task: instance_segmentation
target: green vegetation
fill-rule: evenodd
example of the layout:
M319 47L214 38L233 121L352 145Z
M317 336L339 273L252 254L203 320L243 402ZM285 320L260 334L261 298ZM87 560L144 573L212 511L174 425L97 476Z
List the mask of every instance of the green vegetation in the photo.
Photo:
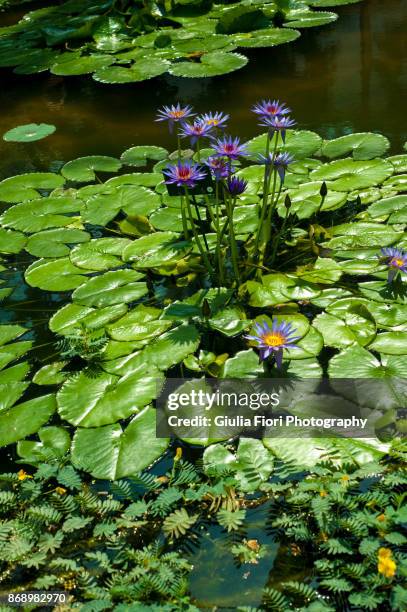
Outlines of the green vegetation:
M119 611L149 609L160 603L160 610L197 610L189 596L187 576L192 568L186 557L188 541L199 546L201 526L217 525L235 537L225 539L223 546L240 564L254 564L270 555L268 547L247 537L246 516L255 505L267 504L267 527L276 542L284 541L287 558L295 556L312 565L312 576L301 583L288 580L282 583L279 590L269 587L264 588L262 607L252 609L282 611L298 609L325 612L343 609L350 605L366 610L404 610L407 600L402 584L407 566L403 529L406 519L403 489L407 481L402 469L406 454L400 444L393 444L388 458L380 462L366 463L360 468L350 462L340 469L336 464L337 456L326 454L324 462L299 475L291 462L273 463L259 441L241 438L237 450L238 464L222 462L221 454L233 452L233 447L209 447L204 454L203 470L184 460L179 448L168 473L155 476L143 472L131 478L112 482L88 482L54 451L47 449L46 460L32 475L25 471L0 475L0 564L3 588L13 588L17 577L19 589L58 589L70 592L67 607L89 611L111 609ZM253 460L265 475L261 482L253 482Z
M337 14L323 9L356 2L360 0L285 0L232 2L225 0L215 4L210 0L168 0L162 1L106 0L99 2L92 0L70 0L64 3L52 5L28 12L20 22L0 29L0 67L15 67L14 72L24 75L50 70L53 74L65 76L91 74L95 80L104 83L129 83L149 79L168 72L175 76L194 78L222 75L247 65L248 57L235 50L274 46L297 40L301 29L328 24L336 20Z

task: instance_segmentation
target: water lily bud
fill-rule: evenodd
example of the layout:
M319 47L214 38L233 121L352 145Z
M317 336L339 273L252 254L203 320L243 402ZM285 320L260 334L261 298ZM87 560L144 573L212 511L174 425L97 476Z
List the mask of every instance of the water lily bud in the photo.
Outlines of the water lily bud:
M211 315L211 308L209 303L207 299L206 298L203 300L202 309L202 313L204 318L209 318Z
M321 197L326 197L326 196L328 192L327 186L325 180L322 184L320 189L320 193Z
M285 208L288 209L290 208L292 204L291 199L288 193L285 197L284 204Z
M362 202L359 194L356 199L356 203L358 207L359 206L363 203Z

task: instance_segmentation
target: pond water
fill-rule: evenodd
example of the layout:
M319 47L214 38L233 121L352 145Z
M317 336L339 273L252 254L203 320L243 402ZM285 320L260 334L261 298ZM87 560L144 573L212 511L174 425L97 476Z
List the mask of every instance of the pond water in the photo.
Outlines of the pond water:
M173 143L162 124L154 123L155 110L161 105L179 100L190 103L200 110L224 110L232 115L231 130L245 137L252 136L255 126L254 117L249 110L252 104L263 97L278 97L288 103L301 128L315 130L330 139L353 131L380 131L392 141L392 151L399 152L407 136L405 117L405 102L407 98L407 62L406 45L407 12L405 0L366 0L360 3L336 8L340 20L329 25L318 28L303 29L301 37L293 43L272 48L249 51L250 63L244 68L231 74L209 79L184 79L168 76L129 85L105 85L97 83L89 77L58 77L46 73L30 76L15 75L9 70L0 71L2 87L0 93L0 134L17 125L32 122L47 122L57 125L57 131L50 139L27 145L6 143L0 140L0 178L33 169L47 169L54 160L66 161L82 155L96 154L117 155L130 146L142 144L159 144L172 147ZM15 13L15 20L21 17L21 10ZM5 15L0 15L0 24L5 21Z
M174 144L163 126L153 122L157 106L179 100L200 110L224 110L232 115L231 132L246 137L252 136L255 122L249 109L253 103L264 97L278 97L288 103L301 128L315 130L325 137L334 138L350 132L380 131L390 139L393 153L399 152L406 139L405 104L407 92L407 41L405 35L407 24L406 0L366 0L361 3L337 8L340 20L330 25L303 31L300 39L290 45L248 52L250 61L247 67L230 75L209 79L181 79L168 76L132 85L102 85L87 77L57 77L47 73L30 76L18 76L7 70L0 71L2 86L0 92L0 134L17 125L32 122L54 123L57 128L56 134L42 141L28 145L0 142L0 178L27 171L56 169L64 162L82 155L101 154L117 156L128 147L143 144L159 144L170 147ZM305 559L296 560L266 532L267 506L250 510L247 536L269 546L269 554L256 565L237 566L233 561L226 536L216 527L205 528L198 546L191 551L190 557L194 567L191 577L191 590L202 608L235 609L236 605L257 605L262 588L288 578L301 580ZM0 274L17 288L1 309L0 322L21 322L31 329L30 336L43 346L35 352L40 367L56 351L46 323L50 313L61 306L65 295L40 292L24 284L22 273L28 256L15 256L12 268ZM20 17L21 10L7 17L8 24ZM5 15L0 14L0 24L6 24Z

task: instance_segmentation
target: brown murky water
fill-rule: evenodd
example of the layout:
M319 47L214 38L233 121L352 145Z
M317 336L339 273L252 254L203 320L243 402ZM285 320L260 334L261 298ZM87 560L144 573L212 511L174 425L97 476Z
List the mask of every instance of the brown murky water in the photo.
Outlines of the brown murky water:
M399 152L407 137L405 110L407 98L407 0L366 0L361 3L338 7L339 21L327 26L302 31L302 37L289 45L249 51L250 63L244 68L229 75L207 79L185 79L166 76L149 81L128 85L105 85L96 83L89 77L57 77L47 73L30 76L15 75L9 70L0 71L1 84L0 99L0 134L17 125L32 122L48 122L57 125L57 132L46 140L27 145L6 143L0 140L0 177L33 169L48 169L54 160L65 161L82 155L95 154L119 155L125 148L138 144L160 144L172 146L171 140L162 124L154 123L155 110L161 105L179 100L190 103L200 110L223 110L232 114L231 131L246 137L252 136L258 129L249 108L254 102L264 97L277 97L286 101L291 107L300 127L318 131L321 135L332 138L353 131L380 131L390 138L393 152ZM20 11L15 13L14 20L22 16ZM0 15L0 23L5 22L5 15Z

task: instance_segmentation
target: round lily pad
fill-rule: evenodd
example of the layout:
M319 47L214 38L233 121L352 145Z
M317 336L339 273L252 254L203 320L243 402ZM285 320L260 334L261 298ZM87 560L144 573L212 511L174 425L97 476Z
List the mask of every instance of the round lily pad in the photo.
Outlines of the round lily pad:
M354 160L368 160L381 156L387 151L390 146L389 140L384 135L373 133L354 133L332 140L324 141L321 151L322 155L326 157L333 158L341 157L352 153Z
M80 182L88 182L95 179L95 172L117 172L121 166L121 162L116 158L105 156L88 156L86 157L79 158L65 164L61 171L62 175L67 179Z
M200 62L181 62L173 64L169 70L170 74L175 76L190 77L210 77L225 74L236 70L246 65L248 61L247 57L238 53L216 52L203 54Z
M87 429L79 428L74 437L71 451L73 463L79 468L89 471L94 477L114 480L128 476L135 475L146 468L163 454L169 443L168 439L156 437L156 411L151 408L147 407L133 418L129 425L123 430L119 424Z
M56 127L54 125L42 123L38 124L33 123L19 126L9 130L3 136L3 140L10 142L31 142L40 140L52 134L56 131Z

